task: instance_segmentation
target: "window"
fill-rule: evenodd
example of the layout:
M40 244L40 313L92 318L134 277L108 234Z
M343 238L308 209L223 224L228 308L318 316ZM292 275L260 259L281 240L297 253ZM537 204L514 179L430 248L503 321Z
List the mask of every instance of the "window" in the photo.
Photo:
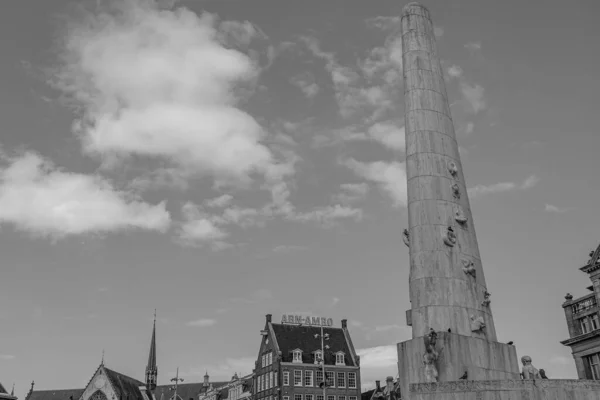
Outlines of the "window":
M327 384L329 387L333 387L335 386L334 377L334 372L332 371L326 371L326 376ZM330 400L329 398L328 400Z
M345 383L345 373L343 372L338 372L337 375L337 386L340 388L345 388L346 384Z
M291 398L288 396L283 396L283 400L288 400Z
M266 389L270 389L272 387L271 384L271 378L272 374L271 373L267 373L266 375L265 373L266 383Z
M302 394L294 394L294 400L302 400L302 396L303 398Z
M328 395L327 398L327 400L335 400L335 396L333 395Z
M338 396L338 400L346 400L346 396Z
M348 375L348 387L351 388L356 388L357 386L356 377L356 373L352 372L349 372ZM352 400L352 396L350 396L350 400ZM354 400L356 400L356 397L354 397Z
M300 350L296 350L294 351L293 352L293 358L292 362L297 363L301 363L302 361L302 353Z
M274 353L270 352L268 354L268 365L272 365L273 361L273 354Z
M357 400L357 397L355 396L349 396L349 400Z
M319 364L319 363L322 359L322 354L321 350L317 350L316 352L315 350L314 356L315 360L314 361L315 364Z
M313 400L313 397L315 397L311 394L305 394L305 400Z
M340 352L336 354L336 365L345 365L344 355L345 354Z
M312 387L313 385L313 371L311 370L307 370L305 371L304 372L304 386Z
M90 398L90 400L107 400L107 398L103 391L97 390L97 391L93 393L93 394Z
M294 370L294 386L302 386L302 370Z
M261 358L261 367L265 368L264 367L266 366L266 357L264 353Z
M289 371L284 371L283 374L283 385L285 386L289 386L289 381L290 375Z
M265 375L261 375L260 377L261 379L260 386L260 390L263 391L265 390Z
M319 369L319 370L316 371L316 385L319 386L324 380L323 375L323 371Z
M598 314L596 313L584 317L579 319L582 334L584 334L600 328L600 324Z
M324 396L322 395L316 395L316 400L324 400Z
M600 380L600 353L597 353L590 356L585 357L586 360L588 364L592 375L591 379L596 380Z
M276 371L273 372L274 376L273 374L274 381L273 386L276 387L278 386L278 372Z

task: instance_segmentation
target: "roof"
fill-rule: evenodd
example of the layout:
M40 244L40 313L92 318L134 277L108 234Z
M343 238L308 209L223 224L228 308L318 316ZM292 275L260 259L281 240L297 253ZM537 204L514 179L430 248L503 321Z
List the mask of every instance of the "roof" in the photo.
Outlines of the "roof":
M317 326L292 325L271 323L282 357L282 362L292 362L292 350L299 349L303 350L302 357L302 363L310 363L314 362L312 353L321 349L321 341L320 336L315 336L321 334L321 327ZM346 356L344 359L346 365L354 366L349 345L342 328L327 327L323 327L323 334L329 334L329 339L324 342L330 348L325 350L324 359L326 365L335 365L335 353L342 351Z
M27 400L68 400L72 399L77 400L83 393L85 389L65 389L61 390L37 390L32 392L27 398Z
M145 384L140 381L104 367L107 377L110 381L117 396L117 400L145 400L139 388L141 386L145 386Z
M205 393L207 388L203 385L202 381L198 383L190 383L178 384L177 391L177 395L183 400L188 400L191 398L196 398L198 394ZM169 384L170 385L163 385L157 386L154 392L156 399L159 400L161 399L161 393L165 394L164 395L164 400L170 399L174 394L172 389L173 385ZM210 382L213 388L217 388L225 385L230 382Z

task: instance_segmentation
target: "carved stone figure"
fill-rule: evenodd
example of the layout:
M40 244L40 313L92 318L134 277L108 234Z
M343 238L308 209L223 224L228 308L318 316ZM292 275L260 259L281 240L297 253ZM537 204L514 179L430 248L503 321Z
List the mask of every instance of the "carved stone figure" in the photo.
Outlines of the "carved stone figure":
M471 331L474 332L483 331L484 328L485 330L485 323L483 319L484 318L480 316L476 318L473 314L471 317Z
M460 189L459 185L455 183L451 186L453 194L453 195L456 199L460 199Z
M455 245L457 240L456 235L452 227L448 227L447 230L445 237L443 239L444 243L448 246L452 247Z
M569 301L573 299L573 296L569 293L567 293L565 297L566 300Z
M455 215L455 219L459 224L463 225L467 223L468 219L464 214L460 208L456 210Z
M437 382L438 376L438 372L435 363L438 358L438 353L435 346L437 339L437 333L430 328L430 333L424 336L424 342L426 351L423 356L424 371L426 380L426 382Z
M471 260L463 259L462 261L463 265L462 269L464 273L470 275L474 278L476 278L476 270L474 266L474 264Z
M403 234L403 240L404 244L408 247L410 247L410 238L409 234L408 229L404 229Z
M450 161L449 163L448 161L448 169L451 175L454 177L457 175L458 169L456 164L454 161Z
M525 355L521 359L523 366L522 371L523 379L541 379L540 373L539 372L532 364L532 360L530 356Z
M541 378L544 379L549 379L546 375L545 371L544 369L540 369L539 372Z
M486 307L489 306L489 305L491 301L490 299L491 293L490 293L486 291L484 293L484 299L482 303L482 306Z

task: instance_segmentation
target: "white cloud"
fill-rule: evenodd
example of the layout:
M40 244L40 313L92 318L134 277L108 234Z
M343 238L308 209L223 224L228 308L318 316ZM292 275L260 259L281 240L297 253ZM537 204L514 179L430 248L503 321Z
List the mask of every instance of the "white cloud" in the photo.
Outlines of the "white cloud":
M405 163L379 161L370 163L363 163L350 158L343 163L358 175L370 181L378 183L381 189L387 193L393 201L395 207L406 206L407 202L407 189Z
M450 77L453 78L458 78L462 76L463 75L463 71L461 67L456 65L452 65L452 66L448 68L447 72Z
M468 110L474 114L478 113L486 108L486 102L484 98L484 88L480 85L476 84L472 85L463 80L460 83L460 89L463 96L469 106Z
M401 16L376 16L378 17L373 17L366 20L366 25L383 30L397 30L401 28Z
M288 219L303 222L318 222L324 227L330 227L335 226L337 220L344 219L351 219L359 222L362 219L363 213L361 209L351 207L338 204L337 205L316 208L307 212L298 213L288 216Z
M367 184L363 182L364 183L354 183L352 184L348 183L339 185L342 192L333 197L337 201L343 204L348 204L359 201L364 200L368 192L369 188Z
M213 208L217 208L224 207L230 205L234 197L228 194L224 194L224 195L211 199L205 200L204 204L208 207Z
M377 123L371 126L368 131L369 135L375 140L379 142L386 147L392 150L405 151L405 130L404 126L400 127L390 121L384 122Z
M255 119L237 107L236 84L250 81L258 74L258 68L245 54L221 45L215 24L216 18L208 13L199 16L181 6L174 11L160 10L153 1L132 0L124 2L116 1L99 3L99 9L68 25L63 54L64 64L55 82L56 86L72 96L83 113L75 128L86 152L119 159L133 155L162 160L189 173L209 174L219 178L246 180L253 171L263 173L275 163L272 152L261 143L266 134ZM252 27L244 24L233 25L223 21L220 26L236 38Z
M465 48L473 52L476 51L481 50L481 42L477 41L479 42L470 42L464 45Z
M164 202L157 205L151 205L140 200L132 193L117 190L106 180L100 177L66 172L61 170L35 153L28 152L19 157L8 160L9 165L0 170L0 222L13 224L17 229L37 234L59 237L95 232L108 232L134 228L161 231L165 231L170 226L170 214L166 211Z
M6 354L0 354L0 360L6 360L6 361L15 359L16 357L17 356Z
M397 366L398 358L396 345L387 345L361 349L357 349L357 353L360 357L361 365L361 369L380 368L392 367Z
M189 326L194 327L207 327L214 326L217 322L216 320L212 319L200 319L196 320L190 321L185 325Z
M531 175L521 184L519 185L513 182L503 182L490 185L477 185L473 187L468 189L469 196L473 198L488 194L497 193L516 190L518 189L525 190L533 187L539 182L539 178L535 175Z
M559 207L549 204L545 204L544 211L549 212L558 213L562 213L566 212L570 210L570 208L567 208Z
M319 92L320 88L316 83L312 74L308 73L305 73L291 78L290 82L295 86L299 88L304 94L308 99L315 97Z

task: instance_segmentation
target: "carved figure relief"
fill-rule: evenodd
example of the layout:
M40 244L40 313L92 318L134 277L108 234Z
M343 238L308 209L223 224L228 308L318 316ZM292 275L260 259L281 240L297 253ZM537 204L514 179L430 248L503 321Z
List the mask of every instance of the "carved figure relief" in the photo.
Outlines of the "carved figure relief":
M484 293L484 299L482 303L482 306L486 307L489 306L489 305L491 301L490 299L491 293L490 293L486 291Z
M426 380L426 382L437 382L438 377L438 373L437 368L435 364L438 358L438 352L435 347L437 340L437 333L430 328L430 333L424 336L424 342L426 351L423 356L424 371Z
M463 259L462 261L463 265L462 269L465 274L470 275L474 278L476 278L476 270L474 266L474 264L471 260Z
M408 247L410 247L410 238L409 234L408 229L404 229L403 234L403 240L404 244Z
M460 199L460 188L458 184L456 183L451 186L451 187L453 195L455 199Z
M532 364L532 360L530 356L525 355L521 359L522 365L523 363L522 373L523 379L541 379L541 376L538 370Z
M449 161L448 164L448 169L450 173L455 178L458 172L458 168L455 162L453 161Z
M484 323L483 317L479 316L480 317L475 317L473 314L471 317L471 331L474 332L479 332L483 331L484 328L485 330L485 321Z
M456 243L457 239L455 234L453 228L449 226L443 239L444 243L448 246L453 247Z
M549 379L546 374L544 369L540 369L539 372L541 378L544 379Z
M455 219L459 224L463 225L467 223L468 219L464 214L461 208L459 207L455 212Z

